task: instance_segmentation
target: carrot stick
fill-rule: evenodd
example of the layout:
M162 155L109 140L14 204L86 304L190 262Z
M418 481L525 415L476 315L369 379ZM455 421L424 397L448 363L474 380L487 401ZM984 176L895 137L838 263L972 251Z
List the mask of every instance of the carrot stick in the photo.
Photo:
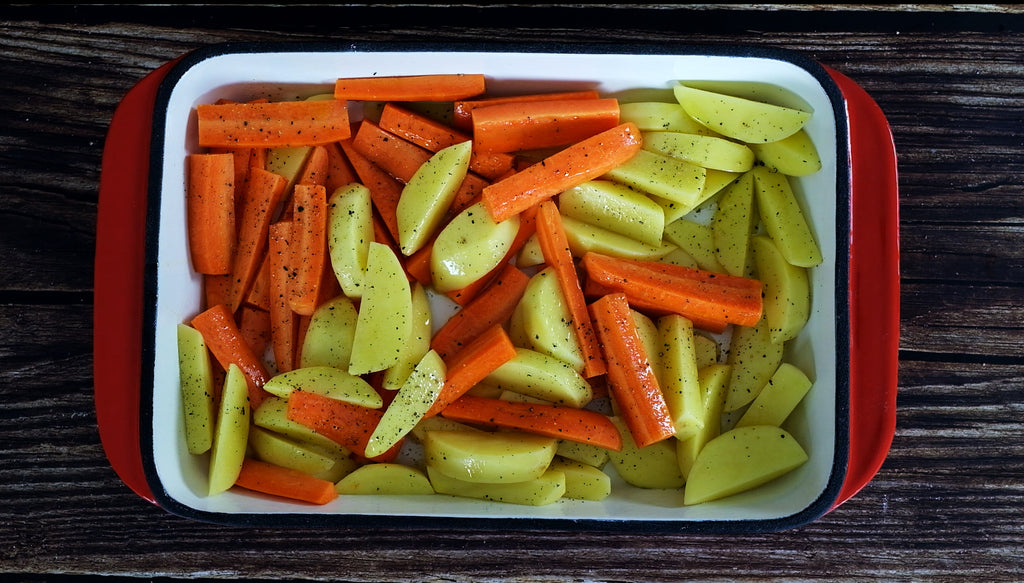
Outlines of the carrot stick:
M336 82L334 92L335 99L342 100L387 101L452 101L480 95L485 91L485 77L481 74L435 74L427 75L366 77L354 78L339 78Z
M563 99L598 99L601 95L595 90L574 91L539 94L522 94L507 96L492 97L469 100L456 100L453 105L453 125L457 128L467 131L472 130L472 113L476 108L507 103L556 100Z
M358 182L358 178L351 164L344 153L339 143L332 143L325 146L328 157L328 165L325 186L329 195L333 194L337 188L356 182Z
M253 148L210 148L208 153L231 154L234 158L233 162L234 166L234 184L236 193L246 191L251 166L250 161L253 154ZM235 196L235 212L236 218L242 216L242 205L243 197L239 196ZM236 229L240 226L236 220L236 222Z
M272 347L277 370L282 373L292 370L296 367L298 316L292 310L289 303L289 284L294 272L291 243L293 222L281 221L271 225L269 232L268 254L269 260L269 285Z
M591 319L558 208L552 200L548 199L540 203L536 215L536 231L545 262L553 269L568 308L576 338L581 349L584 362L583 376L589 378L604 374L606 368L601 349Z
M442 412L447 406L485 378L492 372L516 355L516 349L508 335L500 324L496 324L482 333L478 337L451 356L446 362L446 378L441 392L424 417L430 417Z
M234 156L229 153L219 154L189 154L188 159L188 179L186 195L188 241L194 270L202 274L230 274L236 244L234 166Z
M250 490L281 497L322 505L334 500L338 495L333 482L315 477L300 471L275 465L246 457L234 485Z
M305 164L296 179L295 184L325 185L330 165L330 160L328 150L325 146L314 146L306 160Z
M232 286L232 279L230 275L212 275L207 274L202 275L203 289L203 309L208 308L221 303L228 303Z
M499 222L519 213L526 209L567 189L598 177L632 157L642 145L640 130L632 123L626 123L571 145L543 160L483 189L482 199L493 220Z
M612 98L597 99L514 102L478 108L473 113L473 138L477 147L484 152L509 152L563 146L585 139L615 127L619 124L619 100Z
M660 263L612 257L588 251L581 261L587 278L601 285L604 290L624 293L634 306L663 313L675 313L690 319L697 327L719 331L729 324L753 326L760 320L763 309L760 281Z
M323 274L327 264L327 200L326 189L321 185L295 184L293 198L294 219L293 234L296 245L293 251L294 255L295 276L289 287L289 304L294 312L301 315L311 315L317 306Z
M431 342L431 347L443 358L448 358L493 326L504 322L511 317L512 312L524 293L529 280L527 275L511 264L506 264L498 275L475 299L455 313L437 332Z
M615 451L622 451L622 435L608 416L598 412L572 407L509 401L493 398L464 395L446 407L441 414L445 418L460 422L482 424L523 431L576 442L589 444Z
M249 292L246 297L245 304L268 312L270 308L269 277L269 256L265 250L262 258L260 262L260 266L254 278ZM269 225L268 227L268 243L269 241Z
M401 137L425 149L435 153L446 147L472 140L471 135L429 118L424 115L389 102L383 107L378 124L381 129ZM513 167L514 156L501 152L481 152L474 142L469 166L469 170L489 179L495 179L503 175Z
M249 306L242 306L237 313L238 324L240 332L254 354L263 355L270 344L270 317L269 312Z
M340 143L341 148L352 165L361 183L369 189L372 203L386 226L393 240L399 240L397 220L397 207L403 187L400 182L356 150L349 139Z
M424 285L430 285L432 282L431 259L432 245L426 244L405 259L404 264L407 274L416 281Z
M199 147L288 147L321 145L345 139L351 135L346 102L335 100L290 101L259 103L247 103L201 104L197 106Z
M201 333L210 351L223 368L227 369L230 364L236 364L246 376L250 405L254 410L268 394L262 387L270 377L262 361L250 348L236 323L232 312L226 304L218 304L196 315L190 322L192 326Z
M656 377L637 332L625 294L610 294L599 299L589 306L606 356L610 391L637 446L642 447L661 441L674 435L674 424Z
M383 416L383 411L352 404L307 391L295 391L288 398L287 418L300 423L329 438L359 456L365 457L365 449L370 437ZM376 461L393 461L401 449L402 440L385 453L372 459Z
M271 218L283 198L287 181L280 175L258 168L252 170L242 201L240 220L238 231L238 243L232 270L231 287L227 302L233 311L237 311L239 307L248 295L265 256Z

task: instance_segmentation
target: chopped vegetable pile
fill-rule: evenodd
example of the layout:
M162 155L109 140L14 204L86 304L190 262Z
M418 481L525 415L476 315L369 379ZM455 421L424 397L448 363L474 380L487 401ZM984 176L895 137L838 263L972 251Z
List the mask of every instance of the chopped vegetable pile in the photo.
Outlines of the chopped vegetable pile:
M631 488L685 488L685 504L704 503L759 486L805 463L805 449L781 426L814 383L784 358L786 343L797 337L812 311L808 273L824 259L789 182L822 167L804 126L812 113L675 83L674 100L625 103L595 91L491 96L483 74L338 79L333 92L294 101L217 102L197 106L199 152L188 155L186 190L188 244L194 270L203 280L202 306L178 330L185 440L191 454L209 456L209 495L236 488L310 504L327 504L340 495L448 495L537 506L567 499L599 501L610 495L615 473Z

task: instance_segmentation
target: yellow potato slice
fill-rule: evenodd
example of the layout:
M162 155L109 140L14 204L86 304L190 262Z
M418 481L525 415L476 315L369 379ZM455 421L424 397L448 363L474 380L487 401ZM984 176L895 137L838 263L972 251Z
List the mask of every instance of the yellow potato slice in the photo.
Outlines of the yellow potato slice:
M415 367L430 349L430 342L432 334L432 315L429 297L424 286L418 282L412 284L412 315L410 336L398 361L386 370L382 382L383 389L396 390L400 389Z
M727 385L731 368L727 365L716 364L699 370L698 378L702 395L702 427L691 437L676 444L677 463L681 473L684 478L688 477L699 453L707 443L721 433L721 419Z
M686 161L646 150L640 150L629 160L608 172L605 177L647 193L693 208L697 206L704 189L706 169Z
M623 185L607 180L592 180L562 192L558 199L558 208L563 217L569 217L619 234L652 246L659 246L662 240L664 224L664 213L661 207L648 196Z
M591 251L617 257L650 260L658 260L676 247L662 242L656 245L651 245L618 233L575 219L567 217L562 217L562 221L571 252L574 257L580 257L586 253Z
M282 435L255 426L250 428L249 437L249 444L260 459L269 463L303 472L312 475L327 471L335 465L337 459L309 445L299 443Z
M754 207L753 178L750 173L745 173L721 192L718 199L718 206L711 224L712 236L719 262L729 274L742 277L750 275L749 262L750 239L756 222L757 213Z
M232 486L238 477L245 457L250 421L250 411L248 399L248 387L244 374L236 364L231 362L224 381L210 456L208 494L213 495L226 491Z
M657 320L657 334L659 351L656 371L660 386L673 421L676 439L683 441L694 435L703 425L703 408L701 390L699 382L696 349L692 322L680 315L666 315Z
M516 356L503 364L487 376L484 382L504 390L508 390L532 396L550 402L576 407L582 407L592 399L593 391L587 380L568 363L534 350L516 347Z
M374 238L372 219L372 205L369 189L361 184L355 183L340 187L334 192L328 202L328 248L332 269L345 295L351 298L358 298L362 295L369 244Z
M752 489L773 480L805 463L809 456L793 436L778 427L763 425L755 425L733 429L712 440L701 450L687 481L684 497L684 504L691 505L718 499Z
M821 169L822 163L819 154L808 133L803 129L790 136L781 140L769 143L749 145L756 157L768 167L786 175L799 177L813 174Z
M466 208L444 226L433 243L430 256L431 274L434 287L438 292L444 293L461 289L485 276L502 262L518 233L520 221L518 215L497 223L493 220L482 204L478 202Z
M639 488L652 489L665 489L682 487L686 480L681 473L676 458L676 439L666 439L641 448L637 447L624 421L617 416L611 418L623 436L623 446L621 450L608 452L610 462L620 477L629 484Z
M665 226L665 239L691 255L701 269L718 272L724 272L725 268L721 265L715 250L714 235L710 226L698 223L684 218L671 222Z
M562 498L566 490L566 478L563 472L555 470L547 471L537 478L517 483L502 483L488 484L468 482L447 476L436 468L428 464L427 472L432 486L437 493L461 497L514 504L536 506L552 504Z
M795 338L805 326L810 314L810 292L807 269L796 266L788 262L771 239L767 236L757 235L751 239L751 247L758 279L763 282L764 316L767 321L771 342L783 342Z
M422 471L402 464L392 463L376 463L362 466L347 475L335 484L336 492L342 495L422 495L433 494L434 490L427 477Z
M396 209L401 250L403 254L410 255L420 249L437 230L468 170L472 144L469 140L445 148L432 155L415 173L403 189Z
M316 366L295 369L271 377L264 385L264 390L278 397L287 399L295 389L326 396L335 399L370 408L379 408L384 404L380 394L363 378L353 375L342 369L324 366Z
M570 364L578 373L584 369L584 358L571 319L570 313L553 268L548 267L532 276L520 301L522 324L522 338L528 343L527 347Z
M446 367L440 356L431 349L423 357L409 376L385 411L370 437L365 449L366 457L372 458L383 454L405 437L431 407L440 393L445 381Z
M319 306L310 318L300 351L299 367L326 366L345 369L349 366L358 314L353 301L345 295L340 295Z
M202 454L209 450L212 445L214 433L216 410L213 394L214 381L210 356L202 335L199 331L185 324L177 324L177 342L181 393L184 416L185 440L188 451L193 454Z
M783 139L802 129L811 116L811 112L690 87L682 83L674 85L674 93L676 98L688 114L706 127L722 135L748 143L772 142Z
M760 165L753 170L756 202L761 219L766 231L789 262L800 267L812 267L823 263L823 256L804 213L800 207L787 176Z
M438 430L427 432L423 441L424 453L427 465L436 469L444 475L466 482L492 484L523 482L536 479L543 475L554 456L558 440L533 434L515 431L506 431L494 433Z
M767 384L737 422L735 427L740 427L752 425L769 425L780 426L804 397L812 386L812 381L797 367L789 363L782 363L772 376Z
M350 455L349 451L330 439L318 433L306 426L292 420L287 417L288 400L273 396L265 398L257 409L252 412L252 420L254 425L287 437L302 444L313 445L330 453L336 457L344 457Z
M595 501L599 501L608 497L611 492L611 481L608 475L594 466L556 456L549 465L549 470L564 472L565 478L565 498Z
M649 150L684 160L702 167L729 172L746 172L752 168L755 157L754 152L746 145L718 137L667 131L643 132L643 147Z
M708 135L716 134L698 122L688 115L678 102L640 101L642 102L624 103L620 104L620 123L632 122L636 124L641 131L666 131Z
M736 327L732 337L728 360L732 368L724 411L729 412L735 411L755 399L781 362L784 347L784 343L772 341L768 321L764 317L753 327Z
M360 304L348 372L357 375L384 370L398 362L411 333L412 301L411 289L403 267L389 246L380 243L372 242L369 249L366 277L366 284Z

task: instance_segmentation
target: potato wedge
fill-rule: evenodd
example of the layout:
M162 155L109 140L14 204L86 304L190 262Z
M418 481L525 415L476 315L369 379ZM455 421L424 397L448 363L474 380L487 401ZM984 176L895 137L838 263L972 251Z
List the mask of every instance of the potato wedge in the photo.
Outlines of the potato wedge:
M809 224L792 189L787 176L778 172L774 172L763 166L759 166L752 171L754 175L754 191L759 214L768 235L772 238L788 262L801 267L812 267L823 263L823 256Z
M437 230L457 191L467 174L471 154L472 142L466 141L445 148L432 155L415 173L403 189L397 207L397 216L400 248L403 254L410 255L420 249Z
M811 116L811 112L695 88L682 83L678 83L673 87L676 98L688 114L706 127L722 135L748 143L759 143L772 142L783 139L802 129Z
M421 359L384 412L382 417L370 437L365 449L365 456L371 458L381 455L390 449L408 434L430 408L439 395L444 384L446 372L445 363L435 351L430 350Z
M210 355L202 335L199 331L185 324L177 324L177 335L178 358L186 445L191 454L202 454L209 450L213 442L216 414L214 398L214 382Z
M771 341L778 343L795 338L806 324L810 313L810 288L806 268L796 266L788 262L773 241L767 236L759 235L750 239L757 276L764 286L764 316L767 321Z
M345 295L351 298L361 298L364 282L366 265L370 242L374 240L372 217L372 206L369 189L362 184L355 183L337 188L328 201L328 248L332 269Z
M245 457L250 421L250 413L247 383L244 374L236 364L231 363L226 375L219 405L209 465L209 475L208 492L211 496L228 490L237 479Z
M541 506L551 504L562 498L566 489L566 481L564 472L555 470L545 471L540 477L517 483L500 483L488 484L468 482L447 476L436 468L428 464L427 471L431 484L436 493L484 500L522 505Z
M676 247L674 245L663 243L652 245L634 239L570 217L563 217L562 221L570 247L571 252L574 257L580 257L590 251L596 252L617 257L651 260L658 260Z
M789 363L782 363L772 376L767 384L737 422L735 427L742 427L752 425L769 425L780 426L812 387L812 382L800 369Z
M352 300L343 294L319 306L310 318L300 350L299 367L327 366L344 369L349 367L358 313Z
M416 468L396 463L376 463L362 466L349 474L336 483L336 491L342 495L422 495L433 494L434 490L425 474Z
M366 277L366 284L360 304L358 317L353 340L353 347L348 370L352 374L357 375L384 370L398 362L411 334L412 302L411 288L403 267L389 246L380 243L372 242L369 249Z
M724 273L725 269L721 264L715 251L714 237L711 227L684 218L667 224L665 228L665 239L691 255L701 269Z
M554 456L558 440L533 434L515 431L506 431L494 433L438 430L426 432L423 445L427 465L436 469L444 475L466 482L489 484L523 482L536 479L543 475Z
M694 435L703 425L703 408L692 322L680 315L667 315L659 318L656 323L658 352L656 372L665 400L672 417L676 439L683 441Z
M624 103L620 104L620 123L632 122L636 124L641 131L662 131L679 132L691 134L716 135L714 132L690 117L678 102L640 101L642 102Z
M708 442L720 434L722 425L721 420L725 396L728 384L730 369L728 365L717 364L699 370L698 378L702 395L702 427L691 437L676 444L676 462L684 479L688 477L691 471L699 453Z
M773 142L749 145L758 160L764 163L767 167L789 176L806 176L814 173L821 169L822 165L819 154L808 133L803 129L786 138Z
M707 443L698 456L687 482L684 497L684 504L691 505L718 499L751 489L773 480L805 463L809 456L793 436L778 427L763 425L734 428Z
M610 478L607 474L593 466L576 461L556 456L552 461L548 469L563 472L565 476L565 492L562 497L573 499L599 501L608 497L611 493L611 483Z
M753 150L746 145L718 137L667 131L643 132L644 148L659 153L681 159L705 168L729 172L746 172L752 168L755 157Z
M605 177L647 193L693 208L697 206L704 190L706 172L704 168L676 158L645 150L640 150L628 161L609 171Z
M496 387L532 396L554 403L576 407L581 407L591 400L593 393L590 385L585 378L568 363L534 350L516 347L516 356L503 364L485 378L484 382Z
M612 466L623 480L632 485L641 488L656 489L681 488L686 480L680 471L676 456L676 439L666 439L641 448L637 447L624 421L618 417L611 417L612 421L616 424L623 435L623 448L620 452L608 451L609 457Z
M250 428L249 439L249 444L255 452L259 459L275 465L292 469L312 475L328 471L336 463L336 459L306 444L302 444L284 436L254 425Z
M662 240L664 224L664 213L661 207L648 196L623 185L607 180L592 180L562 192L558 199L558 208L563 217L569 217L619 234L652 246L659 246Z
M314 366L295 369L272 377L263 385L266 391L278 397L286 399L297 389L326 396L331 398L374 409L382 407L383 401L379 393L363 378L353 375L342 369L324 366Z
M742 277L750 276L750 240L757 218L757 213L754 207L753 178L750 173L745 173L720 192L718 203L711 225L712 236L719 262L729 274Z
M478 202L466 208L445 225L434 241L430 255L432 280L435 289L442 293L462 289L488 274L503 261L518 233L520 221L518 215L500 222L493 221L483 205Z
M584 367L584 358L573 326L567 304L553 269L549 267L532 276L520 302L522 322L522 338L528 343L527 347L570 364L576 371L581 372Z
M724 412L732 412L753 401L766 384L781 362L784 347L784 343L772 342L770 334L770 330L767 320L763 318L753 327L735 327L729 352L728 361L732 368L726 398Z

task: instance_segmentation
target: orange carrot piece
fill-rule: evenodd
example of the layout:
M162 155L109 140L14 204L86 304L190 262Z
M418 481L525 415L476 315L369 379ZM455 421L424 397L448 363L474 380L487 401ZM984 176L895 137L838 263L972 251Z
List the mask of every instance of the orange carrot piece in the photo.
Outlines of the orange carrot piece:
M587 278L597 283L606 291L623 293L635 307L663 313L675 313L690 319L697 328L719 330L730 324L753 326L760 320L763 311L762 284L758 280L655 262L618 258L588 251L581 261Z
M236 312L248 295L265 256L271 218L284 196L287 183L286 179L278 174L257 168L252 170L242 201L238 233L238 243L231 273L231 286L227 304Z
M597 99L514 102L478 108L473 113L473 137L475 145L483 152L510 152L564 146L593 136L616 127L619 123L619 100L612 98Z
M335 99L342 100L386 101L452 101L476 96L485 92L485 77L481 74L434 74L428 75L365 77L353 78L339 78L336 82L334 92Z
M250 150L251 154L249 160L250 170L254 168L266 169L268 150L267 148L251 148Z
M353 183L358 182L358 178L351 164L344 153L339 143L332 143L325 146L328 157L328 166L326 179L324 183L329 195L333 194L338 188Z
M432 284L431 256L432 248L432 244L427 244L405 258L404 262L404 266L408 275L416 281L424 285L428 285Z
M202 275L203 291L203 309L205 309L221 303L228 303L232 286L232 279L230 275Z
M199 147L288 147L321 145L345 139L351 135L346 101L334 100L292 101L237 104L201 104L197 106Z
M231 154L234 159L234 185L236 193L244 193L247 186L251 165L250 161L253 154L253 148L211 148L208 153ZM244 197L235 195L235 214L236 218L241 217L242 213L242 202ZM236 231L239 227L239 223L236 220Z
M387 227L389 233L395 241L399 240L397 221L397 206L403 187L400 182L355 149L350 139L340 143L341 148L352 165L361 183L369 189L372 203L377 212Z
M644 447L672 436L675 432L673 422L656 377L637 332L625 294L610 294L599 299L590 306L596 329L607 357L608 379L612 396L637 446Z
M269 285L272 347L277 370L282 373L296 368L298 350L297 335L299 318L292 310L289 303L289 286L294 274L292 254L292 237L293 223L289 221L281 221L271 225L269 233L268 255L269 265Z
M326 181L330 166L330 160L328 150L325 146L315 146L311 150L301 171L296 178L295 184L326 185Z
M588 379L605 373L606 368L600 345L596 335L570 249L569 244L558 208L552 200L548 199L540 203L536 215L536 232L545 262L553 269L569 311L574 332L581 350L584 361L583 375Z
M424 417L431 417L441 412L449 405L503 364L516 356L516 349L502 325L496 324L482 333L478 337L451 356L446 362L447 369L445 382L440 393Z
M236 364L242 371L246 378L249 391L250 406L255 409L268 394L262 387L269 378L269 374L261 359L250 348L235 321L233 313L226 304L218 304L196 315L190 322L193 327L201 333L210 351L222 367L226 369L232 364Z
M621 451L623 443L621 434L608 416L595 411L564 406L508 401L502 399L463 395L445 408L441 415L448 419L461 422L479 424L523 431L545 436L593 445L614 451Z
M381 129L403 138L425 149L435 153L446 147L472 140L471 135L398 105L389 102L383 107L378 124ZM474 142L468 169L488 179L495 179L505 174L514 166L514 156L501 152L481 152Z
M270 308L269 273L269 255L265 250L258 270L248 293L246 297L245 304L268 312ZM268 227L268 245L269 243L269 225Z
M598 99L600 96L597 90L582 90L540 94L522 94L483 98L471 100L456 100L453 105L453 125L457 128L467 131L472 130L472 113L477 108L507 103L569 99Z
M336 499L338 495L334 483L291 468L286 468L250 458L246 458L243 462L241 470L235 484L240 487L262 493L322 505Z
M598 177L629 159L640 149L642 142L640 131L634 123L628 122L569 146L545 159L483 189L482 200L493 220L499 222L507 219L538 203L574 186Z
M300 315L310 315L316 310L324 270L327 268L327 199L326 190L322 185L296 184L294 188L293 199L294 218L292 235L296 244L293 251L295 276L289 286L289 304L294 312Z
M381 410L367 408L306 391L295 391L288 398L287 419L300 423L309 428L341 445L358 456L365 457L365 448L371 436L383 415ZM400 451L403 440L381 455L370 459L377 461L393 461Z
M238 324L240 332L255 355L263 355L270 344L270 317L269 312L250 306L242 306L237 313Z
M506 264L498 275L476 298L458 311L438 330L431 342L431 347L443 358L447 358L459 351L492 326L507 321L524 293L530 277L511 264Z
M186 192L187 224L188 241L194 272L214 275L230 273L236 246L234 157L231 153L215 154L201 154L188 155L188 180Z

